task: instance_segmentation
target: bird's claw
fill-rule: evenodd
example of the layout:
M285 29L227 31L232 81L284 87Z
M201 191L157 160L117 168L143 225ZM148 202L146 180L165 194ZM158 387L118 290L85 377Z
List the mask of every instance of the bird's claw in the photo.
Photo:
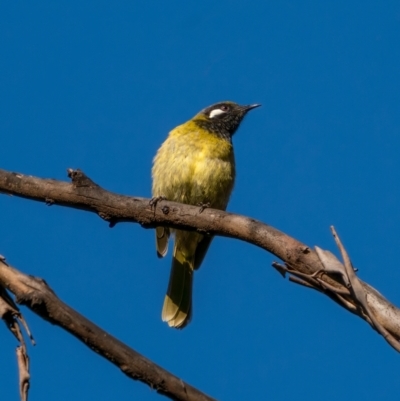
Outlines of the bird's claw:
M156 208L158 202L163 201L161 200L166 200L166 197L164 196L155 196L157 197L153 197L149 202L150 207L152 208Z
M197 206L200 206L199 213L200 215L207 207L208 209L211 205L210 202L205 202L207 203L198 203Z

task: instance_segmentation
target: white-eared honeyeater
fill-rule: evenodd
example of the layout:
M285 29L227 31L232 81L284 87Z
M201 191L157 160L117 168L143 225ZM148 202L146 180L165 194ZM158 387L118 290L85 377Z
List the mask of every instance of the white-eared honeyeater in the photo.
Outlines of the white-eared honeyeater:
M202 110L190 120L172 130L168 137L159 149L154 159L152 171L152 194L155 199L162 197L168 200L193 205L205 205L218 209L225 210L234 184L235 176L235 164L232 137L248 111L260 105L256 104L243 106L228 101L215 104ZM199 268L213 237L183 230L173 230L163 227L156 227L156 244L158 257L164 257L168 249L168 240L171 232L175 231L175 240L169 284L162 312L162 320L167 322L170 327L182 328L190 321L192 306L192 286L194 270Z

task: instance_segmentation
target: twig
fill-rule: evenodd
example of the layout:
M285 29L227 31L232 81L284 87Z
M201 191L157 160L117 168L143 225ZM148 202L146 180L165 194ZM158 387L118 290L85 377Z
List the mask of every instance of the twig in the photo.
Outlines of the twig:
M372 325L385 339L389 344L399 352L400 352L400 342L392 336L380 323L375 316L368 304L365 289L356 275L347 252L342 243L334 227L332 225L331 228L332 234L341 253L351 292L355 303L361 307L372 323Z
M20 344L16 349L17 360L19 376L19 383L20 397L21 401L26 401L28 396L29 382L30 378L29 369L29 358L27 354L26 344L21 331L19 323L23 325L27 332L33 344L33 339L27 325L18 308L6 291L4 287L0 285L0 318L3 319L6 325L16 338ZM6 265L4 257L0 256L0 263Z
M28 392L30 384L29 363L29 358L27 354L25 345L22 345L16 348L17 359L19 374L19 383L20 395L21 401L27 401L28 396Z

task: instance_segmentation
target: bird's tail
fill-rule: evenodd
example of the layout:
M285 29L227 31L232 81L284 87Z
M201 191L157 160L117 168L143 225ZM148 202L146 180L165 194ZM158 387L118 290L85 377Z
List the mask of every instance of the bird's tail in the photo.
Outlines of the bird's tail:
M178 247L176 243L173 257L169 283L167 293L165 297L162 313L162 320L168 323L169 327L181 328L185 327L190 322L192 307L193 264L194 266L193 257L190 261Z

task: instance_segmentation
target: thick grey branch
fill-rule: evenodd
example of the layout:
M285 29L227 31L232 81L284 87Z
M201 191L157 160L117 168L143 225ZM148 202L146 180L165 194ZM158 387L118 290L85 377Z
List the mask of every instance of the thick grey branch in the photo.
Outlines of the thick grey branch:
M290 275L296 272L300 278L307 281L307 277L324 270L317 253L304 244L268 225L256 220L243 216L208 208L200 213L198 207L160 200L153 209L150 205L148 199L118 195L104 190L79 171L69 170L69 175L72 179L72 183L38 178L0 170L0 192L51 204L59 205L91 211L110 222L111 226L119 222L136 222L147 228L162 225L239 239L261 247L284 261L289 268ZM381 294L366 283L360 282L365 290L368 304L379 323L399 341L400 337L400 310L384 298ZM342 306L366 320L365 314L361 313L350 297L346 295L347 289L339 276L328 272L317 278L318 282L322 281L327 284L324 288L325 293ZM330 288L340 289L335 294Z

